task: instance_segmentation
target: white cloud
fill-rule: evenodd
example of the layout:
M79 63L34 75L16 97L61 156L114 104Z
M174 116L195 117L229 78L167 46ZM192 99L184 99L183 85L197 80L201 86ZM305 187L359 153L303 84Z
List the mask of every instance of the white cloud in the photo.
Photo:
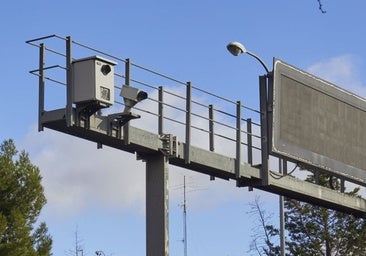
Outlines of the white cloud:
M136 160L135 155L104 146L103 149L97 149L95 143L47 129L43 133L30 132L24 146L30 154L33 163L40 168L46 195L48 201L45 210L46 215L56 218L71 217L81 212L89 210L94 207L98 207L115 211L125 211L136 210L144 215L145 203L145 163ZM187 176L187 190L191 209L202 211L211 209L225 201L236 200L240 198L244 200L243 193L248 193L246 188L236 188L235 182L218 179L210 181L209 176L170 165L169 182L171 205L182 203L183 183L183 176Z
M31 156L32 162L40 168L46 195L48 201L46 209L54 214L62 216L74 214L89 207L91 202L93 207L112 208L116 210L120 210L137 206L140 211L142 211L144 196L145 185L144 178L144 164L140 161L136 161L134 155L116 150L108 147L103 147L103 149L97 149L96 144L88 141L46 129L44 132L38 134L31 132L28 136L26 142L26 146Z
M322 78L331 82L343 88L361 96L366 98L366 86L362 84L359 71L357 58L351 55L342 55L327 60L321 61L309 67L307 71Z

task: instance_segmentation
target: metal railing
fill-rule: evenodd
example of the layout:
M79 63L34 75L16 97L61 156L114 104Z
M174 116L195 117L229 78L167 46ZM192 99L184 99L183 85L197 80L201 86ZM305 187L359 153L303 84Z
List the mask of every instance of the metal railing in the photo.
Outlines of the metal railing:
M26 43L39 48L47 57L43 56L44 63L40 63L39 69L31 70L30 73L42 79L45 87L45 81L68 86L68 72L69 68L67 60L69 57L72 61L79 59L74 56L83 55L79 58L97 54L101 56L123 64L115 66L115 95L119 95L122 85L126 84L146 90L149 94L148 100L134 107L132 111L137 111L141 116L140 121L133 121L134 126L142 125L150 116L157 119L156 134L169 133L183 137L186 144L190 145L196 142L191 140L193 135L200 136L207 136L206 145L210 151L217 151L220 145L227 143L234 143L232 152L222 152L236 157L239 161L246 150L246 161L253 165L253 150L261 151L260 118L260 111L236 101L224 97L203 89L190 82L184 82L177 79L132 62L130 59L118 57L73 40L69 37L64 37L57 35L51 35L27 41ZM40 112L45 111L44 105L46 101L43 88L40 93ZM123 100L116 97L114 107L124 106ZM149 125L148 130L155 129ZM65 42L70 45L65 48ZM61 70L61 74L55 72Z
M63 94L67 100L61 99L62 109L62 122L65 114L66 128L78 124L73 116L76 105L72 101L72 61L80 59L98 54L101 56L123 64L114 67L114 85L115 95L119 95L123 84L147 90L150 97L130 110L139 113L141 118L130 122L135 126L155 133L159 135L172 135L184 138L178 142L185 142L183 157L186 165L190 163L190 154L191 146L207 147L209 151L216 152L229 157L230 161L234 160L235 166L235 177L238 186L252 186L278 193L288 196L290 191L295 197L309 201L315 199L326 205L335 204L331 207L342 208L342 206L323 197L321 193L309 195L305 193L299 194L296 187L279 182L283 177L287 182L298 183L286 176L291 174L299 167L297 163L291 162L291 172L287 171L287 161L268 154L270 140L268 122L268 107L267 96L272 94L266 91L268 86L265 75L260 77L260 95L261 111L245 105L240 101L234 101L201 88L190 82L185 82L134 63L129 58L121 58L101 51L75 41L68 37L63 37L56 35L50 35L25 42L40 49L39 68L29 72L39 78L39 130L43 130L42 114L49 110L57 110L55 105L59 100L59 94L50 101L45 97L45 88L48 83L64 86ZM246 162L251 165L250 169L256 169L261 173L248 183L245 179L253 179L250 173L248 177L240 177L240 171L243 156L246 156ZM96 115L102 115L106 112L115 113L125 106L123 98L115 100L113 106L102 110ZM122 129L120 125L116 136L120 136L123 128L123 143L129 144L128 131L129 123L125 123ZM356 202L348 205L344 210L351 211L358 208L360 204ZM345 179L340 177L341 187L341 192L345 191ZM274 159L275 166L269 171L269 158ZM224 151L220 151L220 146L231 142L233 147L223 147ZM268 187L268 175L270 175L273 183ZM107 136L114 136L108 129ZM308 186L306 188L320 188L315 186ZM263 181L259 185L258 180ZM362 215L365 210L361 209ZM103 118L108 119L108 115Z

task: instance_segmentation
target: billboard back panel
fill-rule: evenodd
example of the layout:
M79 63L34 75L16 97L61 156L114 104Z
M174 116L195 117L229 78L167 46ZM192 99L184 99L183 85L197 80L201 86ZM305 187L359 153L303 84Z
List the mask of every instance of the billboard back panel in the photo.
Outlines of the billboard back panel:
M360 97L336 86L328 82L278 60L274 61L273 103L272 144L271 148L273 154L280 155L335 174L356 181L366 183L366 138L365 134L366 122L366 101Z

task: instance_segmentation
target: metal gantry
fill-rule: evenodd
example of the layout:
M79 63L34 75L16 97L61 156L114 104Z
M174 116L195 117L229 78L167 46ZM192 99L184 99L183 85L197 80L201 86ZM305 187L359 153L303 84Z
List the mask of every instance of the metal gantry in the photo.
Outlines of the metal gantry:
M136 153L139 159L146 161L146 255L151 256L169 255L168 212L168 168L170 164L209 175L212 180L216 178L236 180L237 186L249 186L280 195L319 205L364 217L366 216L366 201L362 198L354 197L311 183L300 180L283 172L281 166L276 170L270 170L270 158L268 153L270 106L268 105L272 79L268 75L260 77L260 88L261 106L259 111L243 105L241 101L233 101L194 86L191 82L184 82L136 64L129 59L120 58L75 41L70 37L52 35L26 41L39 49L39 67L29 72L38 76L39 88L38 131L47 128L84 139L96 142L99 149L104 145L131 153ZM72 101L72 63L78 54L101 55L118 63L114 75L116 79L115 90L121 91L121 85L142 87L148 89L150 97L132 110L141 115L141 119L123 122L119 114L104 114L104 109L90 108L94 111L82 111ZM45 87L56 84L63 84L66 99L56 102L58 100L46 101ZM143 120L151 120L156 126L142 127ZM207 138L207 143L195 144L198 138ZM116 98L115 105L121 107L125 104ZM229 143L231 150L219 148ZM201 99L212 101L205 105ZM166 84L166 87L156 85Z

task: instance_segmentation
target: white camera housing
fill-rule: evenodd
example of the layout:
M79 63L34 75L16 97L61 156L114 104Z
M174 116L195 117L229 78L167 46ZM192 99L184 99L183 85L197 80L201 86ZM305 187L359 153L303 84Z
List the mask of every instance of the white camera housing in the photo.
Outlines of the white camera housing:
M123 85L122 88L120 95L122 97L123 97L125 105L125 112L130 110L134 105L148 97L148 94L144 91L137 88L131 87L132 86Z
M72 64L73 94L73 102L77 104L80 103L93 102L97 102L102 105L107 106L111 106L114 102L114 67L117 63L106 59L99 56L92 56L86 58L74 60Z

